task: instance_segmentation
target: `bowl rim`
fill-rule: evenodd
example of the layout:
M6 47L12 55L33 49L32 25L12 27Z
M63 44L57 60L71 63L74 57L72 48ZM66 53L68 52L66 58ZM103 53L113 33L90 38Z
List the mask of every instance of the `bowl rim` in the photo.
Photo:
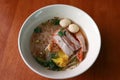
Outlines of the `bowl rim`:
M95 62L99 55L101 47L101 35L99 29L97 25L91 16L86 13L86 12L79 8L71 5L63 4L51 4L53 5L48 5L40 8L31 13L25 20L22 25L19 31L18 36L18 47L19 53L22 58L22 59L24 62L31 70L39 75L40 75L47 78L56 79L66 79L75 77L82 74L88 70L89 68L90 70L90 68ZM25 60L23 55L22 54L21 48L20 45L20 39L23 28L26 23L33 15L37 13L37 12L50 7L54 7L55 6L65 6L69 7L74 8L81 11L86 15L92 20L93 20L94 23L98 31L99 36L100 40L100 42L99 46L100 44L99 49L97 55L93 63L85 70L83 72L73 76L71 76L64 78L59 78L53 77L46 75L43 74L37 71L28 64L26 60Z

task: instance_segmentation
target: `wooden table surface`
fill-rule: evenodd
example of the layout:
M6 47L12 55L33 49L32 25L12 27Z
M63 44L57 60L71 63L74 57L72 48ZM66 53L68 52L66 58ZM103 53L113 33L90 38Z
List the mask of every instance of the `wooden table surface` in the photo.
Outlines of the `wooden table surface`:
M101 50L99 56L96 61L91 68L81 75L67 80L120 80L120 9L119 4L120 6L120 0L0 0L0 80L53 80L51 79L45 78L35 73L28 68L25 64L20 56L18 49L17 41L18 37L18 33L20 29L22 24L27 17L33 12L38 9L47 5L54 4L66 4L75 6L85 11L86 12L94 19L98 26L101 34L102 41L102 45Z

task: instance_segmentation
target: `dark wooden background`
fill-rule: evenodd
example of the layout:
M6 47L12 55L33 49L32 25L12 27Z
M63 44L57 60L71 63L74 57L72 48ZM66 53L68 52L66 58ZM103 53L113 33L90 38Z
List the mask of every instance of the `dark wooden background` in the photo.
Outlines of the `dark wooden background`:
M120 80L120 0L0 0L0 80L52 80L38 75L29 69L24 63L21 57L20 56L18 49L17 44L18 33L20 29L22 24L27 17L33 12L38 9L44 6L46 6L52 4L66 4L75 6L85 11L94 19L98 26L101 33L102 43L102 45L100 53L98 58L94 65L87 71L81 75L67 80Z

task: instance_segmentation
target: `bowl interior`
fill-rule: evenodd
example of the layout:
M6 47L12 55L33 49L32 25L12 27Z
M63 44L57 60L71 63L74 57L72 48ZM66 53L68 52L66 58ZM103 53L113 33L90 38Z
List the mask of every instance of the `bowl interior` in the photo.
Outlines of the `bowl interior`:
M57 79L61 79L73 77L78 75L82 73L88 69L95 61L99 53L101 42L99 31L95 23L86 13L79 9L71 6L65 5L52 5L40 9L35 12L28 17L24 23L20 31L18 41L18 45L20 53L22 57L22 58L29 68L33 70L35 72L45 77ZM71 70L61 71L52 71L44 69L44 67L43 67L37 63L31 54L30 49L30 39L35 27L36 27L41 23L49 19L54 18L52 17L68 18L70 19L79 25L85 33L88 41L89 49L85 59L81 62L79 66Z

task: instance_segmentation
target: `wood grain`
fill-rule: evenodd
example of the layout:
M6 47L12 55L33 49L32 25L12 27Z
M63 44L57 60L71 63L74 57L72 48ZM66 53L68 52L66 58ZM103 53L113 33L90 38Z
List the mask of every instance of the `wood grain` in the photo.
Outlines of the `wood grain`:
M84 73L83 74L73 78L67 80L120 80L120 54L120 10L119 5L120 1L118 0L0 0L0 62L1 60L0 67L0 80L53 80L51 79L45 78L39 75L38 75L29 69L24 63L19 54L17 43L18 34L22 24L27 17L33 12L38 9L44 6L46 6L52 4L66 4L75 6L85 11L94 19L98 26L101 34L102 41L102 45L100 53L98 58L92 67Z

